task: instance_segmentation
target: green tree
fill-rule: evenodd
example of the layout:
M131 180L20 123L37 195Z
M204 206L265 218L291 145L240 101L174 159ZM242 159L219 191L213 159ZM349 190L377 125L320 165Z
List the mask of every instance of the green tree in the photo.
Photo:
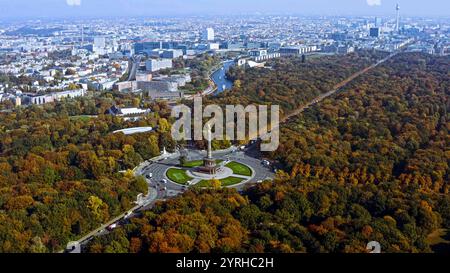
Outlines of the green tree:
M108 217L107 216L108 205L103 202L103 200L96 196L90 196L88 200L88 207L91 211L94 216L99 220L104 220Z

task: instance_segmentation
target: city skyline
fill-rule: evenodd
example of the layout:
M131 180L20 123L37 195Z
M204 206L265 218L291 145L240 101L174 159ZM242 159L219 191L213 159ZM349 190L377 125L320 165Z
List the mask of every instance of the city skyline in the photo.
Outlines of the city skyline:
M351 15L356 16L363 15L394 16L396 3L400 5L400 12L402 16L449 16L445 13L450 9L450 3L442 0L429 0L425 6L422 0L407 1L403 0L343 0L338 2L327 0L310 1L296 0L267 0L257 1L253 0L239 1L233 0L225 2L214 0L175 0L171 1L153 0L73 0L40 0L31 2L23 0L12 1L0 0L0 9L4 19L69 18L74 18L124 16L184 16L195 15L270 14L315 15Z

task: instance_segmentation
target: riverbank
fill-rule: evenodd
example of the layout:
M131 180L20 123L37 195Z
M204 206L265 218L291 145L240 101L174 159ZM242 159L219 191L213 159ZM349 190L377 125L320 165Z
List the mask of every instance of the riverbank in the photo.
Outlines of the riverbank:
M213 94L217 94L223 92L224 90L231 89L233 86L233 82L227 79L226 76L227 71L235 64L234 60L223 61L221 67L212 73L210 77L216 86L216 88L213 93Z

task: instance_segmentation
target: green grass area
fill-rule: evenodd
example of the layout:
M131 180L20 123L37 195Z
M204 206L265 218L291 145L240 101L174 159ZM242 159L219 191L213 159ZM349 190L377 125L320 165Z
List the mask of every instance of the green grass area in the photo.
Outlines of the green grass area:
M167 170L166 174L169 179L176 183L185 185L186 184L193 179L193 178L188 175L187 174L185 170L179 169L171 168Z
M222 187L224 187L234 185L240 183L246 179L235 177L228 177L220 180L221 182ZM210 184L209 180L203 180L194 185L196 186L194 187L201 188L205 188L210 187Z
M78 116L74 116L68 117L72 120L79 120L85 122L89 121L92 117L93 119L93 116L85 115L80 115Z
M229 163L225 166L233 170L233 173L239 175L247 176L251 176L252 174L252 170L247 166L243 164L233 161Z
M220 180L221 181L221 185L225 187L225 186L229 186L234 185L240 183L246 179L235 177L228 177Z
M182 167L189 168L193 168L198 167L203 165L203 160L194 160L196 161L191 161L185 162L182 166ZM216 160L217 165L218 164L222 162L224 160Z
M196 161L191 161L185 162L182 166L187 168L191 168L198 167L203 165L203 160L194 160Z

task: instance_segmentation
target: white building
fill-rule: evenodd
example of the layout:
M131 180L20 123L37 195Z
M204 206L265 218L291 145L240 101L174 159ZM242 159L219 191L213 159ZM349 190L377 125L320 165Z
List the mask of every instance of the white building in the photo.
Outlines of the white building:
M215 39L214 29L212 28L208 28L204 30L202 34L202 40L207 41L214 41Z
M270 59L279 58L281 57L281 54L279 53L268 53L270 54L261 55L253 57L253 60L256 62L261 62L266 61Z
M207 45L207 49L210 50L219 50L220 46L220 44L218 43L210 43Z
M95 37L94 40L94 47L101 48L105 48L106 46L106 39L103 37Z
M303 54L314 52L318 50L317 46L313 45L314 46L307 46L301 45L303 46L297 46L281 47L279 51L282 56L297 56Z
M132 108L121 108L114 105L109 109L106 112L106 114L123 117L125 121L126 120L131 120L135 121L141 119L139 118L151 112L150 109ZM152 127L146 127L147 129ZM118 132L120 131L116 131L114 133Z
M180 49L170 49L168 50L164 50L160 56L163 58L168 59L173 59L178 58L182 56L183 56L183 51Z
M171 59L151 59L146 61L146 70L149 71L154 72L158 71L162 69L171 68L173 67L173 64Z
M57 92L41 95L33 95L35 94L24 95L24 103L29 104L34 104L39 105L47 103L49 103L61 100L65 98L71 98L80 97L85 95L85 90L83 89L78 89L76 90L71 90L59 92Z
M93 52L100 54L105 54L106 52L105 47L106 49L106 39L103 37L95 37L94 40L93 48Z

